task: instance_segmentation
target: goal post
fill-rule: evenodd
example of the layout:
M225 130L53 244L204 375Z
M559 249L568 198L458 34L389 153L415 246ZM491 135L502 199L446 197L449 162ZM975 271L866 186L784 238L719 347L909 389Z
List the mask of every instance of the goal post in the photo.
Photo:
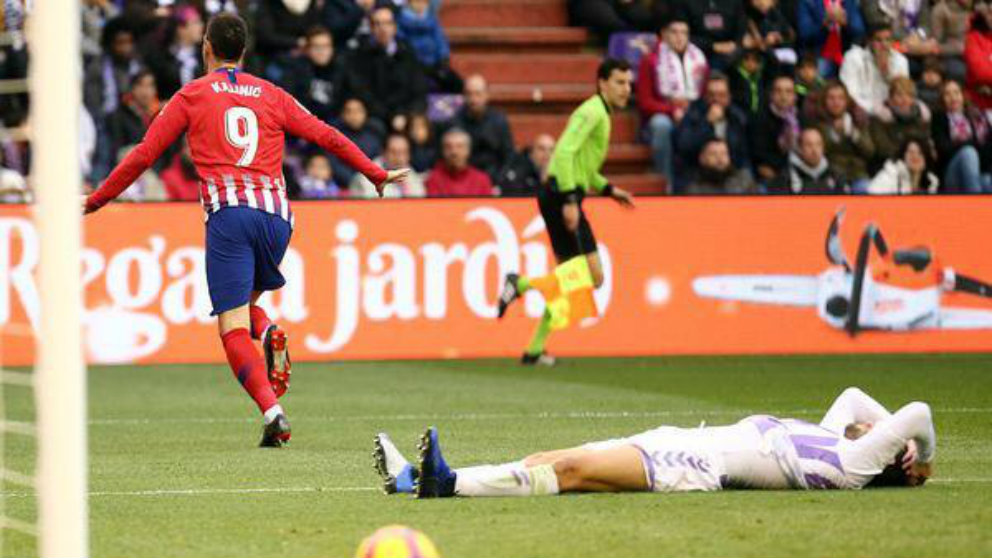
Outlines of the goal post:
M29 85L31 97L32 182L36 195L36 219L40 240L39 292L41 303L41 317L38 335L35 386L38 434L38 466L37 474L39 553L42 558L86 558L88 553L86 372L83 354L80 261L82 235L78 133L81 100L80 9L79 0L44 0L33 2L27 33L30 52Z

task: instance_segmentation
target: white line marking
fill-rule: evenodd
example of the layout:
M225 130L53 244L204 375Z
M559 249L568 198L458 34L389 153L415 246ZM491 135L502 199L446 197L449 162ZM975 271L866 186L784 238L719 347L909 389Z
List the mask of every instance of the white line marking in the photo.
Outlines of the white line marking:
M261 487L239 488L168 489L124 491L93 491L89 493L89 497L145 497L178 496L232 495L243 494L288 494L311 493L344 493L377 492L382 489L375 487L361 487L357 486L347 487L338 486L336 487ZM992 478L966 477L962 478L935 478L930 480L931 483L948 484L981 483L992 483ZM7 492L0 493L0 497L15 498L34 497L34 492Z
M273 493L277 494L339 492L369 492L382 490L380 488L370 487L342 487L265 487L231 488L173 489L123 491L89 491L89 497L145 497L168 496L191 496L237 494L262 494ZM13 498L34 497L34 492L0 492L0 496Z
M530 419L539 420L673 417L718 416L737 416L742 417L754 414L771 414L782 417L797 416L818 416L826 411L819 409L798 409L779 411L747 409L730 409L724 410L648 411L587 411L532 413L485 413L362 415L340 416L298 416L293 420L311 422L345 422L400 421L463 420L491 420ZM91 419L88 424L95 426L134 425L157 424L180 424L253 423L258 421L254 418L221 418L186 418L147 419L139 418L105 419ZM934 414L947 414L970 413L981 414L992 413L992 408L946 408L933 410Z

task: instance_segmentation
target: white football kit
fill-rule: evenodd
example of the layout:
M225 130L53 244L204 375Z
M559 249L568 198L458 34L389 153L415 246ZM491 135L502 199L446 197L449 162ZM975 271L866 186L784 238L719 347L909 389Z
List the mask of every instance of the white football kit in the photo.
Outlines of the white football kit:
M665 426L629 437L588 444L582 447L595 450L631 445L640 450L649 487L655 492L710 491L732 488L770 489L861 489L893 462L910 439L917 443L917 462L928 463L934 458L936 439L929 406L918 402L908 404L892 414L860 389L850 387L838 397L819 424L764 415L750 416L733 425L690 429ZM850 423L872 423L872 429L857 440L848 440L843 433Z

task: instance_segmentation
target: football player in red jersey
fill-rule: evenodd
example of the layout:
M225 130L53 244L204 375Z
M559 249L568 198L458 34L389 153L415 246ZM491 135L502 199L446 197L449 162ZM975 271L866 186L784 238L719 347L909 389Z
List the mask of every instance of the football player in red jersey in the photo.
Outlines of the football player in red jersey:
M142 142L116 167L102 186L85 200L85 213L94 213L129 187L183 132L187 132L191 155L201 180L200 195L206 215L206 273L214 315L218 316L219 331L231 370L265 416L261 447L279 447L290 439L290 425L278 400L289 385L290 365L286 332L270 321L263 309L255 304L262 292L280 289L286 282L278 269L291 237L294 219L287 198L282 163L286 132L317 144L366 176L381 195L386 184L403 182L409 170L386 171L371 162L350 140L311 114L286 92L266 81L239 70L247 41L247 24L237 16L223 13L210 20L202 47L207 75L187 84L171 98L151 124ZM252 339L262 340L265 359L259 352Z

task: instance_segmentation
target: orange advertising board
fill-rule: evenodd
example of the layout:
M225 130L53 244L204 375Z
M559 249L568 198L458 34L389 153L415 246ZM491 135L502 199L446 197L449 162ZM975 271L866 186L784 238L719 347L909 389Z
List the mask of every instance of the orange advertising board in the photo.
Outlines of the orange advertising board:
M549 350L570 356L697 354L992 351L992 299L940 289L939 279L945 266L960 275L991 281L992 197L894 198L826 197L818 198L658 198L640 200L637 210L626 211L603 199L586 202L605 264L606 283L595 293L600 316L553 335ZM553 269L552 255L534 201L476 199L295 203L296 230L283 267L288 286L262 302L290 334L295 360L494 357L518 355L542 310L540 296L529 293L501 322L495 319L499 278L510 270L538 276ZM81 270L87 306L85 321L87 356L94 363L222 362L223 358L204 277L203 214L191 204L115 205L87 218ZM927 246L938 258L922 273L931 279L914 286L874 282L861 317L868 330L851 336L826 309L825 293L849 289L851 274L828 261L824 247L828 224L841 206L847 210L839 238L852 264L862 230L870 222L880 227L890 248ZM27 207L0 208L0 321L3 365L29 365L34 359L34 330L40 306L37 291L38 233Z

